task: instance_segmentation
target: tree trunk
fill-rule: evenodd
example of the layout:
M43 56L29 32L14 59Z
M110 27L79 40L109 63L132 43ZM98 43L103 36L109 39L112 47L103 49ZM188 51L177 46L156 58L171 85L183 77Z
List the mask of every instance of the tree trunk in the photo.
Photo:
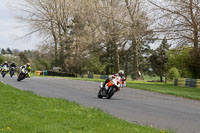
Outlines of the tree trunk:
M53 42L55 43L54 49L55 57L55 68L57 66L58 62L58 54L57 45L57 41ZM55 40L55 39L54 38L54 40Z
M197 28L194 32L194 49L196 49L197 51L199 43L198 40L198 30Z
M64 62L64 47L65 43L63 39L62 40L61 26L59 22L58 23L58 27L59 37L58 35L59 39L60 48L59 55L59 66L61 66L62 70L65 71L66 70Z
M58 42L55 31L54 32L54 28L52 20L51 21L51 33L53 37L54 41L54 46L55 60L55 68L57 66L58 62L58 53L57 46Z
M164 76L160 75L160 82L163 82L163 77Z
M115 60L114 69L115 73L118 73L119 71L119 53L117 45L114 40L114 47L115 45L114 49L115 47L114 56L115 57L114 60Z
M198 30L198 24L197 24L193 10L193 0L190 0L190 15L192 22L193 31L194 37L193 41L194 45L194 49L198 49L198 42L199 44L198 39L198 32L199 28Z
M128 73L128 54L126 54L125 65L125 76L127 79Z
M133 46L133 77L132 75L133 80L138 80L140 78L139 63L139 58L138 47L138 43L135 39L132 44Z

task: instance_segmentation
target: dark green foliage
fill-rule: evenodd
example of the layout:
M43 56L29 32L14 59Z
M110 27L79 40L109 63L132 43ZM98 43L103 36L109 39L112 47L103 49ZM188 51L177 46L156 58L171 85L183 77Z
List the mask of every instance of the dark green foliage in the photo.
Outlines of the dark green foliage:
M191 72L192 76L192 78L193 78L197 79L200 78L200 49L192 49L189 54L188 60L187 63L188 70Z
M115 72L114 67L115 67L114 64L115 60L114 53L115 52L113 47L112 44L113 43L108 42L105 46L105 47L102 51L100 58L100 60L105 66L106 64L105 71L104 73L107 74L111 74L115 73L114 70Z
M164 77L167 71L167 69L166 64L168 59L166 55L166 53L169 49L170 45L167 42L166 38L164 38L161 45L156 50L152 52L152 54L149 59L150 59L152 70L153 68L153 72L159 76L160 76L160 80L162 83L163 79L163 75Z
M151 64L149 60L149 58L152 52L152 50L148 44L144 44L141 49L140 52L140 69L143 75L147 75L152 76L153 74L150 68L151 68Z
M170 51L167 52L167 56L168 60L167 65L168 68L176 67L178 69L181 76L182 77L187 78L191 78L191 73L188 68L188 61L190 50L193 48L189 47L178 47L180 48L175 48L170 50Z
M5 49L2 49L1 52L2 55L7 54L7 53Z
M27 62L31 62L30 59L25 52L21 52L19 55L20 58L23 63L26 64Z
M10 48L7 48L6 50L8 54L13 54L13 53Z
M36 59L34 63L37 70L41 70L41 71L45 70L49 70L50 68L50 63L44 59L40 58L37 60Z
M90 55L90 56L87 60L86 69L91 73L98 74L102 73L105 67L105 65L100 62L99 57L94 55Z
M0 64L3 64L4 60L4 57L0 55Z

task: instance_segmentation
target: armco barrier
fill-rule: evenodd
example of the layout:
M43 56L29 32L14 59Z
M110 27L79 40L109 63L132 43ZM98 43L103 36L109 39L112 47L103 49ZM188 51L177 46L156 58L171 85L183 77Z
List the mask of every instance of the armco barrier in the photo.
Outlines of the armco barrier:
M186 79L183 78L179 79L174 79L174 86L182 86L189 87L200 88L200 79L192 79L188 78Z
M93 77L95 79L100 79L100 75L94 74Z
M35 71L35 75L39 76L44 74L43 73L42 71L41 71Z
M182 78L180 79L178 79L178 86L185 86L186 82L186 79Z
M74 74L62 72L48 71L47 75L50 76L56 76L69 77L76 77L76 74Z
M100 75L100 79L107 79L109 76L110 75Z
M99 79L105 79L109 77L109 75L104 75L90 74L83 74L79 76L82 78L86 78Z
M174 86L178 86L178 79L174 79Z
M196 82L196 88L200 88L200 79L197 79Z
M88 77L89 78L93 79L93 74L89 74Z

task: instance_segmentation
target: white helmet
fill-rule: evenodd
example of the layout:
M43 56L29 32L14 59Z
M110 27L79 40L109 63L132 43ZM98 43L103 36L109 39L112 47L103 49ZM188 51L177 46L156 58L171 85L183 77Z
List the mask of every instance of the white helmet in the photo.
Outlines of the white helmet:
M119 75L124 75L124 71L123 70L119 70Z

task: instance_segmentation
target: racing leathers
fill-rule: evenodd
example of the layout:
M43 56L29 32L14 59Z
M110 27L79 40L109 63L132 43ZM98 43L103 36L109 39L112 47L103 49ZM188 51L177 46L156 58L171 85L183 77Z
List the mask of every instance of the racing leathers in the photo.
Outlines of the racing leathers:
M20 67L20 73L24 67L26 71L27 69L28 73L26 77L30 78L31 68L30 66L24 65Z

